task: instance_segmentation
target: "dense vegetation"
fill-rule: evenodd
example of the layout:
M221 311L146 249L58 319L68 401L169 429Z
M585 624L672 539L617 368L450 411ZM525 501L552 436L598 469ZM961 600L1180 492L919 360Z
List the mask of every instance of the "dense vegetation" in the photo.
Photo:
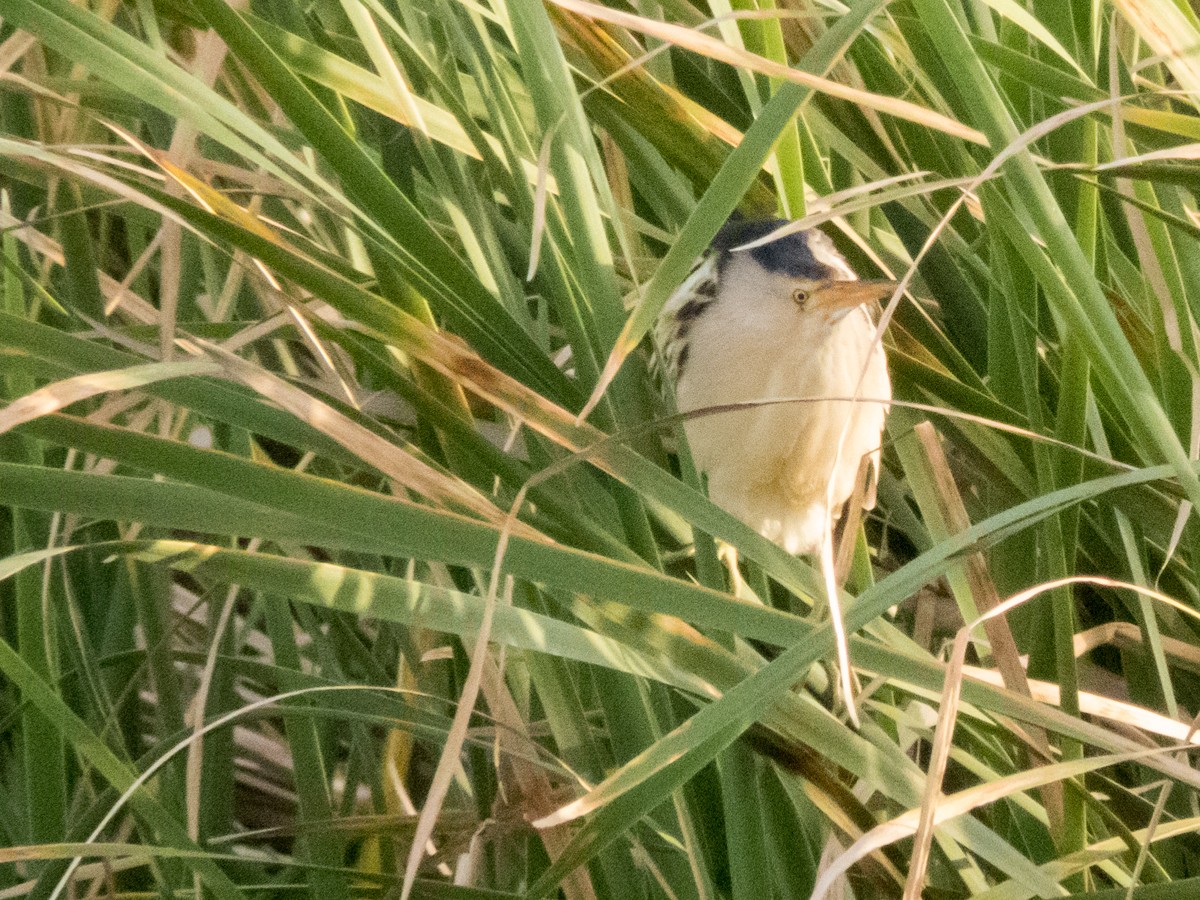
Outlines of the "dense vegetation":
M1200 778L1187 751L1200 683L1199 265L1200 23L1186 0L257 0L3 0L0 4L0 867L0 896L401 897L808 898L816 886L871 897L1200 896ZM895 394L876 509L844 527L836 573L790 556L708 502L651 369L648 328L695 258L734 209L821 225L863 275L903 282L883 318ZM826 576L838 579L856 687L841 692ZM745 582L735 598L717 551L738 547Z

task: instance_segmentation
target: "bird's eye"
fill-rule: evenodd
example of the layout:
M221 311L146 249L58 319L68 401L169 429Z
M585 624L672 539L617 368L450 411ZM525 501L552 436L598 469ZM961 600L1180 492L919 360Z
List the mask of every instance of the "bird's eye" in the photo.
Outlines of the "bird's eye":
M791 298L797 305L803 307L807 302L809 298L809 292L802 288L797 288L792 291Z

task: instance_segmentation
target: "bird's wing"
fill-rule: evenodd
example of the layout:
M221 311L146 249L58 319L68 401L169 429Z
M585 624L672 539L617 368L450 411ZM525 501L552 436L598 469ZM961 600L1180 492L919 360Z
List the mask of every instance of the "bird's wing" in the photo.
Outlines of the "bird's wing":
M717 260L714 253L698 258L688 275L666 302L657 320L654 331L654 348L653 369L663 385L676 383L687 361L688 349L688 335L692 325L708 304L715 302L717 295Z

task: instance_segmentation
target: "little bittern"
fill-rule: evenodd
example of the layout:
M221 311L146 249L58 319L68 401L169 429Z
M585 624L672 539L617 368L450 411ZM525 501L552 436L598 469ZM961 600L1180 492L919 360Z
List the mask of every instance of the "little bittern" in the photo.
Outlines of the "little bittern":
M697 467L707 475L709 496L720 506L792 553L816 553L826 526L854 493L863 457L870 459L869 483L863 486L864 508L872 508L879 464L881 435L892 391L884 351L876 336L870 306L893 292L893 282L861 281L825 234L816 229L794 233L749 249L742 248L787 224L781 220L732 220L719 232L711 247L663 309L655 334L666 373L673 377L678 407L682 413L722 405L791 398L812 398L796 402L776 403L691 417L684 427Z

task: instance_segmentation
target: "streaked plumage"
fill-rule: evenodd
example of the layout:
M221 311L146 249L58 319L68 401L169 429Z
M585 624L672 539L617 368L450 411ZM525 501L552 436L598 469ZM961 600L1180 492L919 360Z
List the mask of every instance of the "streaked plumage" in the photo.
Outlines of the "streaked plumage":
M815 553L830 513L837 515L852 493L863 456L873 463L865 507L873 506L882 432L891 390L883 349L874 339L875 328L867 306L891 292L890 283L860 282L825 234L815 230L800 232L749 250L734 250L787 224L780 220L734 221L721 230L709 251L665 306L655 333L665 373L674 380L678 408L684 412L726 404L781 398L854 397L874 402L825 401L776 404L691 418L684 427L698 467L708 475L708 490L713 501L792 553ZM849 426L840 459L834 464L839 437L848 420ZM833 481L832 506L827 508L827 484Z

